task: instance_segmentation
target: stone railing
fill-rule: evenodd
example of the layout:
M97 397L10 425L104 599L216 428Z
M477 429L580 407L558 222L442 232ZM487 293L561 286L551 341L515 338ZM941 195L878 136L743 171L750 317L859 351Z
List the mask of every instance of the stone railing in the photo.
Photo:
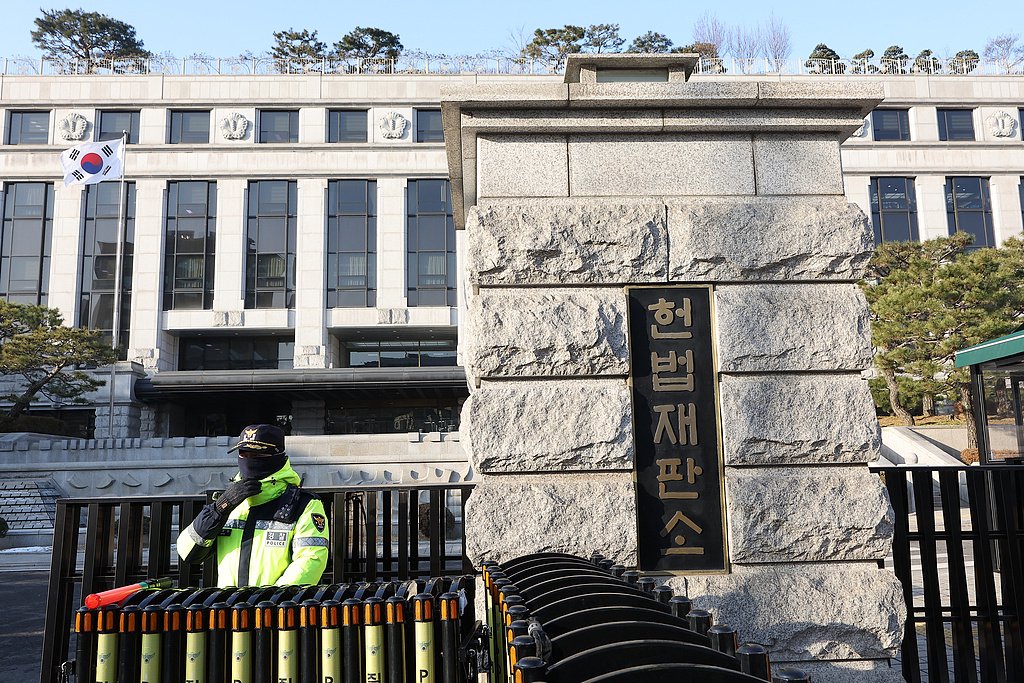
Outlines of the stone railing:
M473 56L429 55L411 51L398 58L342 59L337 58L284 60L264 56L223 58L196 56L181 58L162 56L143 58L80 60L16 57L2 59L0 75L23 76L115 75L166 75L209 76L325 74L330 75L451 75L464 74L519 75L556 75L562 73L563 66L538 60L501 56ZM736 76L750 75L897 76L1024 75L1024 62L998 62L959 58L857 60L853 59L778 59L729 57L712 59L701 58L695 71L697 75Z

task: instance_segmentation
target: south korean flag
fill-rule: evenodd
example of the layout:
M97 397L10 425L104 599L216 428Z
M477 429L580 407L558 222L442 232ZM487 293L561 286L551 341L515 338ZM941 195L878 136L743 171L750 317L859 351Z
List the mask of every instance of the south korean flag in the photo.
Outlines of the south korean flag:
M84 185L91 185L107 180L118 179L122 176L124 159L124 146L123 139L108 141L85 143L61 152L60 162L64 175L64 186L79 184Z

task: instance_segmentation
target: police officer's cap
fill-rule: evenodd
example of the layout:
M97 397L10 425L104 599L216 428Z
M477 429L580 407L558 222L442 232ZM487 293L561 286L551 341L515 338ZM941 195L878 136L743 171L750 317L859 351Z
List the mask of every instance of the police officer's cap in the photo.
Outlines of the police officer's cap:
M245 427L240 434L238 442L232 447L227 452L238 450L250 451L262 455L277 455L285 453L285 437L283 432L279 427L269 424L256 424Z

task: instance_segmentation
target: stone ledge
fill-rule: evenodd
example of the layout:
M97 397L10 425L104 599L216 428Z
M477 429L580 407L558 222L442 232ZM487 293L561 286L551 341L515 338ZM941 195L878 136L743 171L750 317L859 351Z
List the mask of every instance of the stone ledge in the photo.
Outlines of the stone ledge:
M839 142L834 134L767 134L753 135L753 150L757 195L843 195L844 183L842 174Z
M895 517L879 478L862 466L838 468L729 468L725 476L731 558L735 563L765 563L884 559L890 551Z
M711 610L717 623L726 623L738 629L741 640L763 643L769 650L773 660L793 662L805 660L856 659L876 659L893 657L898 654L906 612L900 583L892 572L864 564L805 564L787 565L734 566L731 575L672 577L666 582L678 594L687 594L698 608Z
M479 295L469 296L464 331L464 363L471 378L498 377L628 375L627 300L621 289L537 289L505 288L483 290Z
M867 382L856 375L780 375L723 376L720 383L723 447L726 465L834 464L874 462L879 457L881 445L878 423Z
M484 473L548 471L632 470L634 458L631 400L629 389L623 380L537 380L539 381L486 382L464 403L460 431L463 444L476 471Z
M635 496L631 475L627 473L586 473L582 474L481 476L466 504L467 554L475 566L485 560L502 562L535 552L562 552L588 557L594 550L627 566L635 566L637 541Z
M470 211L466 227L468 239L466 265L470 283L479 285L566 284L600 284L634 282L666 282L668 246L664 204L649 199L611 201L596 199L564 200L483 200Z
M714 290L718 335L719 372L837 371L861 371L872 365L868 308L862 291L855 284L819 284L767 285L725 285Z
M732 199L716 198L668 201L668 230L670 238L669 271L671 280L695 281L858 280L874 250L872 233L866 216L857 206L840 197L809 197L805 199L774 197L748 197Z
M566 135L489 135L479 137L478 141L479 197L564 197L569 195L569 182Z

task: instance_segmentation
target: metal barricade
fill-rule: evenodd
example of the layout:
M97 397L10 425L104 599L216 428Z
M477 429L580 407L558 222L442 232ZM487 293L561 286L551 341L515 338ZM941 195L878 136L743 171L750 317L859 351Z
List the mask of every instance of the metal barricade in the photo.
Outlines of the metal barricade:
M597 555L587 559L556 553L539 553L500 564L483 564L483 579L489 653L492 660L491 683L583 683L589 681L636 683L699 680L705 683L739 683L763 681L811 681L808 675L792 668L771 672L766 649L757 644L740 644L738 632L726 625L714 625L711 613L694 608L686 596L673 596L670 589Z

